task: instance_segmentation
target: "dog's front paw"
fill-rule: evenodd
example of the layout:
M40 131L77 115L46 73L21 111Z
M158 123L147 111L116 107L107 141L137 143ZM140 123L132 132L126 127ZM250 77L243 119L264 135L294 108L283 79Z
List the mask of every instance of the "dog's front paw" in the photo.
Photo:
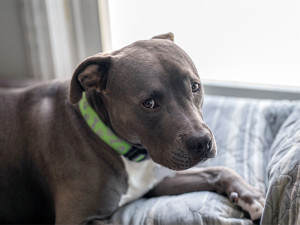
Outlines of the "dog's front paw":
M222 181L218 184L222 186L221 192L223 189L227 195L232 202L239 206L250 215L251 220L256 221L260 220L264 209L265 203L265 197L263 193L259 191L254 187L246 182L240 175L231 169L222 167L221 167L220 171L222 171L220 175Z
M263 194L259 193L255 190L256 191L245 193L244 195L243 193L239 194L236 192L231 192L229 196L230 200L234 203L238 205L245 211L249 213L251 220L255 221L260 220L260 219L262 215L265 204L265 198Z

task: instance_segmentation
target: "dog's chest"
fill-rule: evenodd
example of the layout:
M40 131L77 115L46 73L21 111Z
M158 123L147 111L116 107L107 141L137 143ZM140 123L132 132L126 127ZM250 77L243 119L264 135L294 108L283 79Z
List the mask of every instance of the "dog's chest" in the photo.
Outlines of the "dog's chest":
M175 176L175 172L167 168L157 164L151 159L145 160L141 162L133 162L122 156L121 156L125 166L126 171L128 175L128 188L126 193L122 195L119 204L121 206L129 202L139 198L145 194L166 177L170 177Z

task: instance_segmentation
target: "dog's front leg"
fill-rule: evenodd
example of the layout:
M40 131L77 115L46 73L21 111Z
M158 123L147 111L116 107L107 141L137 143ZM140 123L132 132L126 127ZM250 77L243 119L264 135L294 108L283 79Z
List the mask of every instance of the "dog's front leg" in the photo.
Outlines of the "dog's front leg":
M60 189L56 196L55 207L55 224L69 224L92 225L90 224L100 225L107 224L106 221L118 207L118 203L108 202L105 198L106 196L102 194L101 189L97 191L93 190L92 185L82 189L71 185L64 189Z
M232 201L241 207L241 208L249 213L252 220L260 219L264 205L264 195L250 185L241 177L237 173L230 169L225 167L213 167L211 168L202 168L178 172L175 177L170 177L165 179L150 191L147 195L150 197L166 195L177 195L189 192L202 191L211 191L227 195L230 199Z
M105 216L90 216L97 214L97 212L96 207L93 211L90 206L90 205L85 204L86 199L82 199L82 200L83 201L79 202L68 200L66 200L72 204L73 203L75 204L66 206L65 204L57 206L56 213L56 220L55 224L58 225L66 224L89 225L102 225L107 224L106 221ZM93 198L89 201L93 202Z

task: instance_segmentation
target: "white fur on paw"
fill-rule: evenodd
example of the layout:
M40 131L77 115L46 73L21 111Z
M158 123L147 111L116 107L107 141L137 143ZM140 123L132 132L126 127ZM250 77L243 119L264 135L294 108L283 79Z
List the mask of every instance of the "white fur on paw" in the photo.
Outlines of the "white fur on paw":
M264 207L265 205L265 199L263 198L261 198L258 200L260 204Z
M243 210L248 212L250 214L251 220L255 220L260 218L262 214L264 207L264 199L260 198L262 199L257 200L253 200L253 203L251 204L246 203L246 202L239 198L237 202L237 203Z

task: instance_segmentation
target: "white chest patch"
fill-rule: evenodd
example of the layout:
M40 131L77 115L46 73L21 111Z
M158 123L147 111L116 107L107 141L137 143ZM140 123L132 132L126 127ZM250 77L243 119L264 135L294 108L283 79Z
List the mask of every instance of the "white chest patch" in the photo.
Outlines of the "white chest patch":
M118 206L122 206L127 203L134 200L139 198L145 194L166 177L170 177L175 176L176 172L160 165L155 163L154 161L150 159L139 162L134 162L129 160L123 156L121 157L125 165L126 171L128 175L128 188L126 194L122 195Z

